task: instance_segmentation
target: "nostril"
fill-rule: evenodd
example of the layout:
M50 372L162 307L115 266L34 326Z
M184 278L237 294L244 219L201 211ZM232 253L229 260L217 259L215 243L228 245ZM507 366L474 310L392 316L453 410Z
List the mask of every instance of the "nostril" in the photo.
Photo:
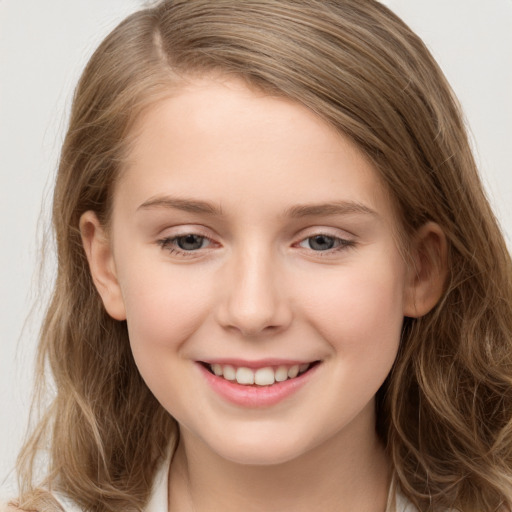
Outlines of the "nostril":
M255 338L259 336L273 334L279 331L279 326L275 325L263 326L249 326L240 321L237 325L230 325L226 327L233 332L237 332L247 338Z

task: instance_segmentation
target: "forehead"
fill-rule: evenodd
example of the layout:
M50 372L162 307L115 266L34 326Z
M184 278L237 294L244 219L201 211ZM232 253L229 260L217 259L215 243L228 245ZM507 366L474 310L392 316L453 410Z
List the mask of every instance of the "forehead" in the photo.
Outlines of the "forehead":
M192 80L173 91L169 97L157 102L138 119L133 127L131 148L118 188L137 197L140 203L157 194L167 193L189 196L191 192L200 199L216 202L224 207L234 202L260 202L260 207L272 198L279 200L281 209L293 206L293 202L304 203L346 200L355 200L379 207L386 214L390 214L391 204L380 178L372 164L353 143L339 133L309 109L286 98L272 96L248 86L240 80L203 78Z

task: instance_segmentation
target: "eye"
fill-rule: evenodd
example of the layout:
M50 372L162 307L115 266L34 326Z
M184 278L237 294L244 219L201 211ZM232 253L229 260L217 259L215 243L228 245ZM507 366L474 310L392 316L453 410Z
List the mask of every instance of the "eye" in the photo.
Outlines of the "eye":
M172 253L174 253L186 255L200 250L209 248L214 242L207 237L202 235L191 233L177 236L163 238L157 242L162 248Z
M319 234L307 238L301 241L298 245L303 248L310 249L317 252L321 252L326 251L340 249L354 245L353 241L348 240L337 237L324 234Z
M208 242L206 237L194 234L187 234L187 235L176 237L174 240L175 244L181 249L187 251L192 251L203 248Z

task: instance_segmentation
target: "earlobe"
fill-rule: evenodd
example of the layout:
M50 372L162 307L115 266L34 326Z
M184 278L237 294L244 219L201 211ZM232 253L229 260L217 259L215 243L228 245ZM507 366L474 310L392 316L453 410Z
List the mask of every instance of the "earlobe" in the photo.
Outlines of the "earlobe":
M82 239L82 243L87 257L92 278L96 288L101 297L106 310L111 317L117 320L125 320L126 316L123 298L121 293L121 289L117 278L113 255L110 243L104 229L93 211L87 211L81 216L79 225Z
M446 237L440 226L433 222L428 222L419 229L414 238L411 249L412 255L412 264L408 271L404 308L404 316L416 318L423 316L433 309L440 299L444 291L447 274L447 246Z

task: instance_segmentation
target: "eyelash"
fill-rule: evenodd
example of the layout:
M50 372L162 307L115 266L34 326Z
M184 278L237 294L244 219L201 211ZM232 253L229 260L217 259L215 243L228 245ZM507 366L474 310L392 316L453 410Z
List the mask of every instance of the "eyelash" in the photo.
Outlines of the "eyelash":
M317 256L324 257L349 249L356 247L356 241L338 237L324 233L317 233L304 238L294 245L309 250ZM201 239L201 243L207 242L211 245L216 243L210 238L206 236L191 232L176 236L170 237L166 237L157 241L159 246L170 254L185 257L195 257L203 247L198 247L197 249L187 250L179 248L177 244L179 240L192 236ZM326 238L332 240L335 246L325 250L317 250L305 248L301 244L309 240L310 241L316 238Z
M332 240L335 246L325 250L324 251L320 250L316 251L313 249L311 249L315 254L323 257L334 254L338 252L346 250L355 247L356 243L354 240L351 240L324 233L317 233L301 240L297 245L302 248L301 244L307 241L311 241L313 239L323 238Z
M199 238L203 241L206 241L212 244L216 243L211 239L203 235L195 233L186 233L178 236L168 237L158 240L157 243L161 248L167 251L171 254L186 257L191 257L196 256L196 254L201 247L195 250L185 250L178 247L177 244L178 240L186 238L192 236Z

